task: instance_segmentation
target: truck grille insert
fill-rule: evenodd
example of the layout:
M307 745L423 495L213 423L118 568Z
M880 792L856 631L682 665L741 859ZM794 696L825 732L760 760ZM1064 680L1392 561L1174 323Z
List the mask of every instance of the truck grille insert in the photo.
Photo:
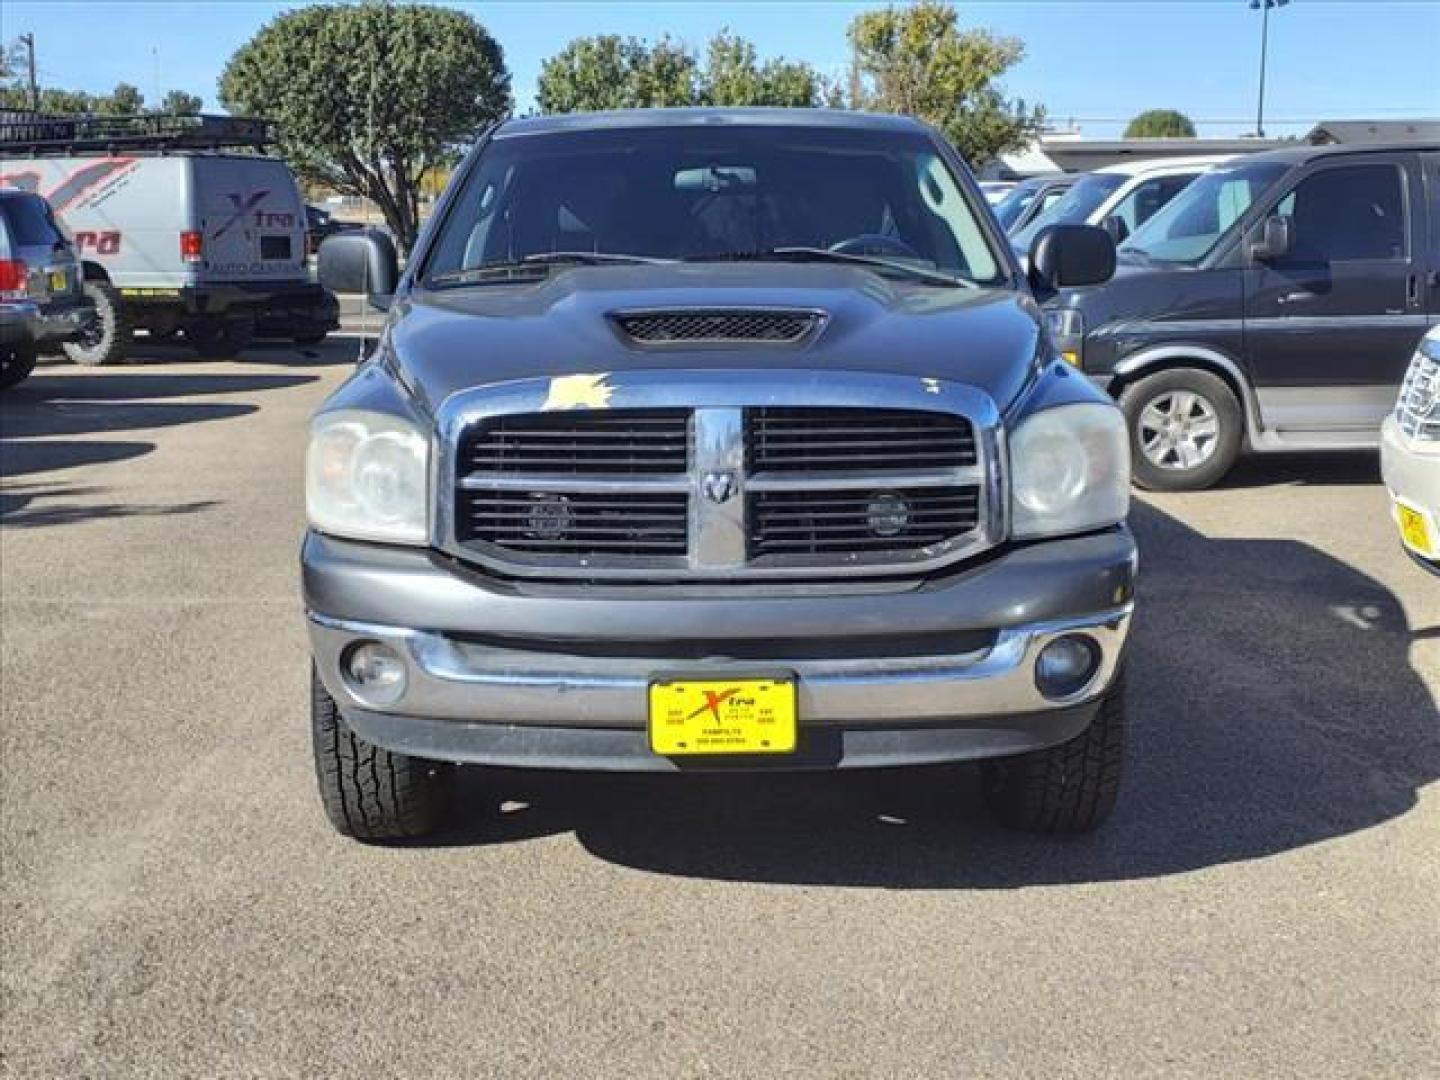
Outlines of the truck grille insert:
M1428 439L1440 439L1440 349L1432 345L1423 345L1412 362L1402 385L1395 412L1396 421L1402 432L1411 438Z
M762 309L678 309L658 312L619 313L612 317L619 330L634 342L645 345L715 342L748 342L792 344L802 341L818 328L819 316L814 312Z
M972 466L977 462L973 428L967 419L949 413L861 408L757 408L747 412L748 471L911 471Z
M469 431L461 446L460 462L467 471L511 475L660 474L686 472L689 409L617 411L564 412L499 416Z
M978 489L974 487L941 487L916 489L826 490L763 493L751 496L749 545L753 557L783 554L844 555L854 552L908 551L944 542L975 528L978 523Z
M502 573L528 577L701 579L906 573L943 564L992 544L990 446L971 417L936 409L727 404L731 390L699 390L699 398L719 396L725 407L592 409L480 416L461 429L453 453L453 503L444 523L445 545Z
M507 551L574 556L601 555L684 556L687 546L687 496L683 493L603 495L581 493L466 491L461 494L457 528L462 542L479 540Z

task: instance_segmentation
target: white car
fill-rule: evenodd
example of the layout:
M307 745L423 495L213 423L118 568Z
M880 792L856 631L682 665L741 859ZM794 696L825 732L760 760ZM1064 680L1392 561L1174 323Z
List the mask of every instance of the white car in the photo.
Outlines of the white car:
M1424 567L1440 575L1440 326L1432 328L1419 345L1408 370L1394 412L1383 422L1381 440L1382 475L1392 501L1392 511L1404 546Z
M1108 218L1114 218L1117 243L1137 229L1197 177L1213 166L1231 159L1226 154L1132 161L1104 167L1081 176L1059 201L1035 218L1011 238L1012 247L1023 256L1040 230L1052 224L1061 223L1102 225Z

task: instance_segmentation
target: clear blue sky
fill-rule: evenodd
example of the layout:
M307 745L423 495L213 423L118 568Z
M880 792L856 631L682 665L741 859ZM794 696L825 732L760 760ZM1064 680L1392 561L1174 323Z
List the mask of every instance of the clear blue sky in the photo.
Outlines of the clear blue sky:
M1236 134L1254 125L1260 18L1243 0L1013 0L959 3L962 23L1020 37L1028 55L1005 79L1006 93L1043 104L1057 123L1073 118L1093 138L1118 134L1124 119L1147 107L1177 107L1197 120L1202 134ZM1266 112L1268 134L1302 133L1314 120L1440 115L1440 0L1296 0L1272 14ZM199 94L215 108L215 79L230 54L272 16L300 3L176 0L0 0L0 39L7 43L23 32L35 33L42 82L95 92L107 91L119 80L133 83L154 101L158 90L177 88ZM531 103L540 62L574 37L609 32L655 39L666 32L696 46L726 25L756 43L762 55L801 58L836 76L846 69L845 25L857 13L882 3L813 2L555 2L454 2L481 20L503 45L521 110Z

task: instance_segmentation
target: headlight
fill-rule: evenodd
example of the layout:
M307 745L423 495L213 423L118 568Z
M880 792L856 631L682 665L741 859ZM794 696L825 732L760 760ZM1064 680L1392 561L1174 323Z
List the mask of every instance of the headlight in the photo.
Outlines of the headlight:
M411 424L394 416L359 410L338 410L314 418L307 460L307 516L315 530L353 538L424 546L428 538L428 438Z
M1062 358L1071 365L1078 368L1082 365L1083 356L1084 320L1080 311L1069 308L1046 309L1046 321L1053 341Z
M1128 514L1130 485L1129 438L1123 414L1114 406L1101 403L1076 403L1040 411L1024 419L1009 439L1012 483L1012 534L1017 537L1041 537L1098 529L1123 521Z

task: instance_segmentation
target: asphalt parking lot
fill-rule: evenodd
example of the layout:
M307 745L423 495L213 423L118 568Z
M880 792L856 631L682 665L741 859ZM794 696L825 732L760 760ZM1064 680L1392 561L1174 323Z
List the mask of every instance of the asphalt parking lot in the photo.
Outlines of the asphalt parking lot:
M465 781L457 826L426 846L370 848L334 836L318 809L308 747L306 646L296 582L305 417L348 372L355 342L337 338L319 350L254 349L236 362L201 364L157 347L138 365L95 371L48 366L0 401L0 599L3 1072L15 1076L836 1076L1124 1075L1413 1077L1440 1074L1440 724L1440 586L1399 552L1373 456L1247 462L1220 491L1138 501L1143 580L1129 666L1134 728L1128 784L1112 823L1093 837L1060 842L1003 834L984 819L971 770L780 778L590 778L518 773Z

